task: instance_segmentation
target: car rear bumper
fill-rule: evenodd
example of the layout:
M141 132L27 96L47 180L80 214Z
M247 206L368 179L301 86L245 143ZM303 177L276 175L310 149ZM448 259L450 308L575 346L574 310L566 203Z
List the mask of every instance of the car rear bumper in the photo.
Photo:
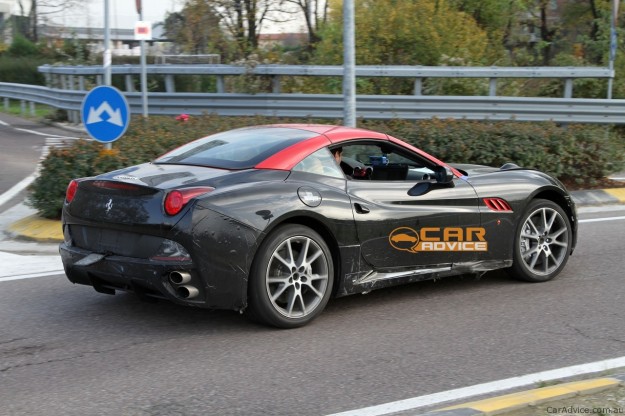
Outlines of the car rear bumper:
M195 270L193 261L169 261L165 262L114 255L102 256L89 251L62 243L59 248L67 277L73 283L93 286L95 290L102 293L113 294L118 290L133 292L142 297L162 298L180 304L209 308L214 307L209 301L210 297L206 285ZM171 272L188 273L188 281L177 284L170 279Z

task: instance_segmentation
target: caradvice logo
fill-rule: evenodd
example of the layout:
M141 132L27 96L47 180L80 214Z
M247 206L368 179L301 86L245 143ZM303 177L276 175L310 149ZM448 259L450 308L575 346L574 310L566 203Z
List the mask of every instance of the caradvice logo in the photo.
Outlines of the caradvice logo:
M467 251L487 251L488 245L485 239L485 229L481 227L424 227L417 231L409 227L398 227L389 234L389 242L392 247L398 250L414 253L423 252L444 252Z

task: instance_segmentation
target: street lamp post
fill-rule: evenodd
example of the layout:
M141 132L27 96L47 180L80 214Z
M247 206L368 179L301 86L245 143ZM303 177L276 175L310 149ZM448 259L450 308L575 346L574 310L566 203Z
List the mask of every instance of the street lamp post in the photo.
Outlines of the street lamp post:
M110 86L112 82L111 75L111 63L112 59L110 47L110 37L109 4L109 0L104 0L104 44L103 57L104 79L104 85Z
M356 108L355 85L355 23L354 0L344 0L343 4L344 20L344 32L343 36L344 50L344 65L343 84L344 106L344 125L350 127L356 127Z
M148 118L148 111L147 88L147 68L146 59L145 40L141 38L140 43L140 51L141 57L140 61L141 71L141 80L142 106L142 113L144 119ZM139 17L139 21L143 21L143 14L141 0L136 0L136 4Z

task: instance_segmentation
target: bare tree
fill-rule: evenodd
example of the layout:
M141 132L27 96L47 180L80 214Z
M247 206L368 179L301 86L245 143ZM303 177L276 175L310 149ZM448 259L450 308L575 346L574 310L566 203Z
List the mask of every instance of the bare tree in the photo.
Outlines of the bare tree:
M308 35L308 41L311 48L321 39L318 33L319 26L327 21L328 5L328 0L284 0L284 3L294 5L304 14Z
M77 6L84 5L85 2L80 0L30 0L30 9L26 14L23 0L18 0L18 4L23 15L28 17L28 26L27 33L24 34L28 39L34 42L38 42L38 34L37 27L41 19L47 16L58 14Z
M281 7L284 3L284 0L205 0L215 15L219 16L221 22L227 30L236 40L240 49L243 54L247 54L258 47L258 36L264 23L277 20L274 16L278 16L281 11Z

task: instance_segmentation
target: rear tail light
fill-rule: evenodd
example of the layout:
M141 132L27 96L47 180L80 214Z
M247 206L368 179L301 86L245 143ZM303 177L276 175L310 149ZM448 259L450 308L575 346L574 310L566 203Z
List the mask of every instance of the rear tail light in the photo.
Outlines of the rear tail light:
M92 181L91 186L103 189L112 190L133 191L142 190L143 187L136 185L123 182L107 181L97 180L99 181Z
M178 214L191 199L200 195L211 192L215 189L211 187L194 187L190 188L185 188L173 190L167 193L164 202L164 209L167 214L171 216Z
M74 180L72 180L69 184L66 191L66 199L67 203L71 203L74 198L77 191L78 185L78 181Z

